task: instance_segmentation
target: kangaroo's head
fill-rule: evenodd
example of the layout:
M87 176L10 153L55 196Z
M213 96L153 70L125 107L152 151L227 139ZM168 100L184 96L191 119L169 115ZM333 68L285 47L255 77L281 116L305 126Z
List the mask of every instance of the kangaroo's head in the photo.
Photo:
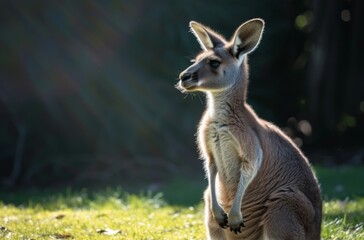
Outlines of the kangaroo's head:
M192 32L196 37L203 51L195 58L194 63L180 74L178 88L184 92L197 91L204 91L209 92L220 91L228 89L238 81L244 81L244 67L241 67L247 54L253 51L258 45L260 41L264 27L264 21L261 19L251 19L240 26L235 32L230 41L229 41L209 28L197 22L191 21L190 26ZM239 76L243 75L243 79Z

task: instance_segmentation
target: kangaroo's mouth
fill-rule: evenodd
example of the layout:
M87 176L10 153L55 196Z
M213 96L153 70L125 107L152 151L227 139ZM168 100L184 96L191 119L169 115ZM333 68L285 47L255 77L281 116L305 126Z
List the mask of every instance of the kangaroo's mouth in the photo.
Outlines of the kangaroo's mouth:
M189 79L191 80L181 81L180 82L181 87L187 90L191 90L197 87L197 85L198 81L193 79Z
M188 92L196 90L197 86L197 83L196 82L188 81L180 81L174 86L183 93L184 92Z
M178 88L183 91L191 91L195 89L198 85L198 75L195 71L194 73L185 72L180 75L180 81L178 85Z

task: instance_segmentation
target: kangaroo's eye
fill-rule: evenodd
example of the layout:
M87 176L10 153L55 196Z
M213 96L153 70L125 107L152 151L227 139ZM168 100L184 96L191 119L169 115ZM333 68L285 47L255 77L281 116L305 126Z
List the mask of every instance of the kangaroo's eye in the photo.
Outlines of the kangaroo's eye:
M221 63L219 61L215 60L211 60L210 59L209 64L212 68L217 69L220 65Z

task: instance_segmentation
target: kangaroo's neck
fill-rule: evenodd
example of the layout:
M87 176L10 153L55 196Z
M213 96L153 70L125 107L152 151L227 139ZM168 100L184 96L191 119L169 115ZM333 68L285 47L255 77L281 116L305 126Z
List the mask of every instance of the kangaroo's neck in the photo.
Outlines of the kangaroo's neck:
M213 117L222 117L226 116L226 113L229 112L235 114L241 112L245 109L246 105L246 99L248 83L248 76L245 66L239 75L237 80L234 85L233 85L227 89L221 91L211 92L207 92L207 109L209 114Z

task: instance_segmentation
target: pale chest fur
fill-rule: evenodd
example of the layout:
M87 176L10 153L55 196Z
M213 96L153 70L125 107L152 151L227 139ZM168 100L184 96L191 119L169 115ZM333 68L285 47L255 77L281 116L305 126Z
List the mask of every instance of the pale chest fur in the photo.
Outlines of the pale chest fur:
M205 143L207 148L211 153L213 157L214 162L216 165L221 180L225 182L238 181L240 172L240 168L242 160L243 155L242 150L238 141L234 135L232 129L227 125L223 123L219 122L212 122L206 126L205 137Z
M242 175L246 176L246 181L242 182L246 187L255 176L262 162L262 153L259 141L255 134L248 129L242 129L242 125L235 124L229 119L214 118L206 114L201 120L199 132L199 143L202 156L206 161L212 161L216 166L218 174L218 178L217 185L220 181L223 185L228 187L230 186L233 188L225 190L234 192L240 177Z

